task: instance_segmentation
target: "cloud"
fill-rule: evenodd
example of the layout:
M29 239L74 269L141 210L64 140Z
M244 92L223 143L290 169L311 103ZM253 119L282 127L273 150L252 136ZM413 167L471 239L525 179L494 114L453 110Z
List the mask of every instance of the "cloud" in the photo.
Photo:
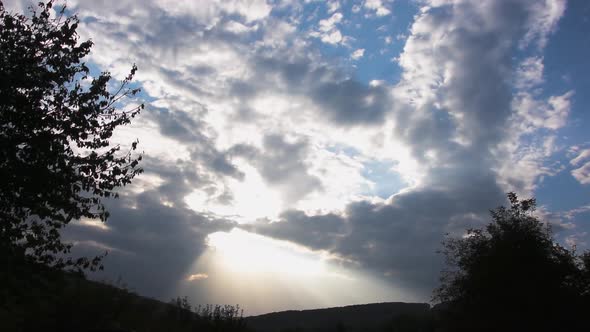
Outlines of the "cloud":
M590 149L584 149L580 151L579 151L578 155L573 159L570 162L571 165L576 166L577 166L582 162L587 159L590 159Z
M516 73L516 78L515 87L519 89L528 89L536 87L544 82L543 77L543 72L544 68L543 59L540 57L536 57L532 56L534 57L529 57L521 61Z
M573 91L569 91L564 94L557 96L552 96L547 100L540 100L534 97L531 93L525 92L518 93L513 102L513 107L518 110L519 114L523 121L519 129L526 132L536 130L540 128L544 128L556 130L564 126L570 109L571 99L573 95Z
M566 0L550 0L546 1L540 1L530 4L531 14L528 18L528 22L527 26L528 30L525 36L521 41L521 47L524 47L533 41L536 41L537 46L542 49L546 46L549 36L557 29L557 25L560 19L564 14L566 6Z
M74 247L74 254L95 255L106 250L110 252L104 260L105 271L91 274L94 278L115 280L121 278L135 289L140 290L143 295L161 298L168 298L175 295L176 284L181 281L196 260L207 249L206 236L212 232L229 230L235 226L235 222L197 213L187 207L183 200L185 195L194 187L203 185L189 170L179 167L164 165L148 158L144 167L161 180L154 183L153 188L139 193L125 192L120 199L107 202L111 216L105 228L83 223L73 222L66 230L64 237L79 244Z
M189 275L186 279L188 281L196 281L206 279L209 277L207 274L203 273L196 273L198 274L193 274Z
M343 70L322 62L292 33L296 30L291 23L269 17L256 21L256 36L243 36L246 32L240 32L236 35L227 32L227 25L235 20L221 17L214 26L206 26L198 17L184 16L175 20L153 8L153 23L163 21L169 26L161 27L146 21L142 27L129 18L122 19L88 20L88 33L103 34L99 38L116 49L100 49L96 61L108 66L126 61L116 56L137 52L140 78L146 92L155 99L143 115L159 134L176 142L166 142L166 150L183 149L183 155L165 155L166 160L181 160L199 170L198 176L208 185L196 188L190 195L193 202L190 207L202 211L209 204L225 204L228 208L238 203L234 194L237 185L256 182L256 173L260 174L265 183L278 189L286 204L293 204L325 188L324 182L337 182L310 172L293 172L280 181L272 180L263 160L271 158L272 144L263 144L262 140L272 130L295 131L293 137L309 137L308 125L311 121L321 131L325 125L351 126L378 125L385 115L388 96L386 87L369 86L347 76ZM229 151L232 147L246 144L256 147L261 160L249 163L259 169L251 171L235 163L234 156ZM302 161L310 156L307 148L293 156L293 164L307 164ZM282 110L285 99L303 103L295 109ZM96 12L81 8L88 15L100 16L100 9ZM120 22L132 22L118 28L122 31L111 31ZM151 31L146 37L136 31ZM128 39L135 40L136 44L128 45ZM331 160L336 168L340 160ZM242 20L243 26L254 26ZM306 131L303 135L296 131L300 129Z
M577 181L578 181L582 184L586 184L584 185L590 184L590 162L585 162L582 166L571 171L571 173Z
M320 215L308 215L298 211L291 211L282 215L278 222L261 221L244 227L268 236L296 242L317 250L326 250L337 255L346 261L353 262L380 275L396 285L427 297L436 281L442 263L435 253L439 248L442 234L446 233L461 234L467 225L480 224L483 219L481 211L500 202L502 197L486 196L490 200L482 201L477 205L469 206L473 201L458 202L456 197L450 197L445 193L432 190L422 190L394 197L389 204L374 204L366 202L351 203L346 209L344 216L334 214ZM481 195L481 191L471 193Z
M436 253L445 232L459 237L467 227L480 226L488 220L488 210L505 202L504 191L529 189L544 171L545 158L554 152L552 136L539 135L539 129L556 130L562 127L568 112L570 93L541 100L530 90L542 84L542 57L531 58L516 70L522 78L515 83L507 79L513 75L512 66L514 46L529 38L528 42L543 40L552 29L539 30L531 25L532 17L543 16L535 2L510 2L484 1L478 2L428 1L413 22L399 63L403 71L401 82L394 88L390 112L386 113L395 139L406 147L422 175L416 184L382 202L359 201L348 204L343 213L316 215L294 211L282 215L275 222L260 220L249 228L263 234L304 244L317 250L327 250L377 273L394 283L413 290L426 298L435 284L442 262ZM525 138L512 123L515 114L525 118L530 133L540 138L540 143L529 144L526 151L520 150ZM512 93L514 83L523 92L536 99L538 108L526 114L522 105L514 105L520 96ZM531 169L540 170L520 183L512 174Z
M336 26L342 21L343 17L342 13L337 12L328 18L323 19L318 22L318 30L310 32L310 37L320 38L322 42L334 45L338 44L344 41L343 37L340 31Z
M580 233L568 236L565 241L567 245L573 248L579 247L582 246L586 246L589 244L583 239L588 237L588 233L586 232L582 232Z
M319 107L319 115L336 124L345 126L378 125L382 123L389 109L391 101L388 89L382 86L371 86L349 77L337 69L325 64L314 64L311 59L303 57L285 61L279 58L256 57L255 67L258 71L259 75L279 79L276 85L286 87L286 92L290 94L298 94L309 99ZM260 77L260 82L269 80Z
M387 8L385 4L388 0L365 0L364 4L363 5L366 9L374 13L374 15L379 16L385 16L390 14L391 13L390 9Z
M343 37L340 31L336 29L335 29L321 35L321 40L326 43L331 44L338 44L343 41Z
M326 4L328 13L333 13L340 9L340 4L339 0L330 0L326 2Z
M197 4L191 1L158 0L153 2L158 7L174 16L179 16L188 15L195 17L209 25L214 24L216 20L223 15L238 15L244 18L246 22L250 22L262 19L268 16L271 10L271 7L266 0L221 0L209 1L205 4L201 3Z
M570 160L570 165L577 167L571 171L572 176L579 182L582 184L590 184L590 149L584 149L579 151L576 157Z
M241 34L249 32L256 30L258 26L254 26L250 27L238 22L232 20L225 24L225 29L229 32L235 34Z
M343 15L340 13L334 13L330 18L321 20L319 22L319 30L323 32L328 32L335 29L336 28L336 24L340 23L342 21Z
M545 97L542 50L563 13L564 1L485 1L423 0L406 37L398 63L402 71L400 82L394 86L382 81L364 82L316 48L310 36L330 45L342 45L346 40L339 28L349 19L337 10L336 1L327 2L329 16L308 26L300 5L277 4L273 9L265 1L241 1L175 2L154 0L137 3L129 1L70 1L69 6L81 16L80 38L93 38L95 45L89 61L121 78L128 72L130 63L136 60L148 107L132 125L117 133L117 141L130 142L137 137L146 153L145 174L123 192L122 199L110 203L112 218L105 228L83 222L68 230L68 237L81 243L79 250L89 252L111 248L106 270L118 274L147 295L168 298L175 285L190 277L191 266L206 248L208 234L238 226L270 237L292 241L337 257L416 292L426 299L437 280L442 258L435 253L445 233L461 235L466 227L482 225L488 219L487 210L505 202L504 193L510 189L529 194L541 177L557 173L561 166L548 164L548 160L558 149L556 134L567 122L573 91ZM373 163L389 165L387 171L400 176L404 189L385 198L376 197L367 174ZM383 17L391 14L391 1L366 1L352 9ZM589 178L582 159L575 158L576 177ZM514 66L515 51L526 49L528 55ZM365 56L359 48L353 54Z
M351 58L354 60L357 60L363 57L365 52L365 49L357 49L351 54Z
M549 211L545 206L541 206L534 212L538 217L549 224L554 234L558 235L558 240L566 245L570 247L576 246L578 250L584 251L584 249L588 248L588 241L589 239L587 229L585 229L585 225L577 222L576 221L584 218L590 211L590 205L585 204L575 208L563 211Z
M255 165L264 179L272 186L278 186L283 188L282 192L285 197L285 201L289 204L296 202L315 190L321 190L321 180L310 174L308 170L309 166L305 162L307 155L308 143L304 140L293 142L287 141L283 136L276 134L271 134L264 137L262 149L258 149L254 147L246 145L235 145L230 151L231 155L242 157Z
M590 205L585 205L578 207L561 213L561 214L565 218L569 220L570 220L576 217L577 215L586 213L590 212Z

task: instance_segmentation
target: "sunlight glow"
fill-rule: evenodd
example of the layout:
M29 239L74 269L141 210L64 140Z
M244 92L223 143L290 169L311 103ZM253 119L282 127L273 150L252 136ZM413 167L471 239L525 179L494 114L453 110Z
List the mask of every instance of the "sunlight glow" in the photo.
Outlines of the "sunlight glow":
M244 172L245 176L243 180L233 179L227 180L227 185L232 193L232 201L227 205L215 201L215 197L210 197L204 192L197 190L187 196L185 201L191 209L199 212L203 211L227 217L231 217L235 220L241 223L251 222L259 218L269 217L270 218L276 218L283 207L283 203L280 198L280 194L268 186L254 167L244 163L239 165L239 169Z
M189 281L196 281L206 279L208 278L208 275L203 273L195 273L197 274L192 274L188 276L186 280Z
M208 240L209 244L228 268L237 272L246 273L254 272L259 273L282 273L290 275L316 275L324 271L324 267L321 260L315 257L314 253L302 247L283 241L279 241L237 229L235 229L228 233L224 232L219 232L209 235Z
M292 309L307 309L373 302L402 301L410 301L415 300L403 291L392 287L392 285L350 266L343 266L343 261L325 252L320 252L286 241L277 240L238 229L227 232L216 232L208 236L209 249L191 266L189 274L204 274L209 277L198 280L199 287L195 287L195 283L186 277L184 283L179 284L176 293L187 294L192 303L202 303L204 288L208 296L215 298L221 303L239 303L245 310L246 315L258 314L272 311Z
M80 225L91 227L105 231L110 229L110 228L106 223L101 221L102 220L96 219L83 218L79 220Z

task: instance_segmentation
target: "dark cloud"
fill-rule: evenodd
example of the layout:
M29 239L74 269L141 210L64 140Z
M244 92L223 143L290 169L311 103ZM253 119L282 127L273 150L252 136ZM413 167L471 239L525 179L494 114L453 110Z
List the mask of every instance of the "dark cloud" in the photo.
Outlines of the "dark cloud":
M110 252L104 261L105 272L95 273L91 277L115 281L119 278L143 295L165 299L174 296L177 284L185 278L192 265L206 249L206 235L218 231L228 231L235 226L234 222L195 212L187 207L184 197L194 188L206 185L208 181L202 181L199 176L180 167L159 165L148 160L146 167L147 171L157 174L165 181L155 188L136 195L124 194L120 199L109 201L108 206L111 216L106 225L108 229L99 228L78 223L73 223L66 229L65 238L79 243L74 247L74 254L94 255L99 254L106 249Z
M329 113L329 118L339 124L348 125L371 124L382 124L386 113L391 107L391 100L385 88L380 86L368 86L352 79L346 79L342 81L320 83L312 89L311 94L314 101Z
M290 210L282 213L280 217L280 221L273 222L269 220L261 220L256 223L243 225L242 228L276 238L288 240L296 242L317 250L325 249L330 250L337 249L337 245L339 238L348 233L347 220L336 214L332 214L313 216L308 216L303 212L295 210Z
M215 146L215 134L210 137L204 134L212 131L208 125L199 119L207 111L204 109L200 112L194 112L190 115L188 112L155 107L150 107L148 116L152 117L159 127L161 134L176 140L180 143L188 146L194 163L193 167L200 165L207 171L223 176L230 176L239 179L243 179L244 174L233 165L227 152L219 151Z
M208 139L201 133L205 124L196 120L195 119L194 115L192 116L186 112L180 111L172 111L166 108L162 108L152 106L148 108L147 115L153 118L158 125L161 133L164 135L182 142L201 143L199 144L207 143Z
M269 58L259 54L253 61L254 66L261 77L270 77L279 74L289 93L294 93L309 97L319 107L321 116L335 124L345 126L374 125L382 124L385 116L392 108L392 101L386 88L382 86L371 86L349 77L342 71L325 64L314 64L313 60L308 58L276 57ZM273 80L269 78L265 80L255 80L261 82Z
M316 250L326 250L350 261L356 262L364 269L371 270L389 280L394 284L410 290L422 297L427 298L438 280L438 274L442 266L441 257L436 253L445 234L449 233L455 236L461 235L467 227L481 225L487 218L487 210L504 202L503 194L499 188L492 186L482 197L479 185L475 183L458 191L437 190L424 188L396 196L387 204L375 204L361 201L348 205L344 215L329 214L312 216L299 211L289 211L282 214L279 221L260 220L254 224L240 227L265 235L302 244Z

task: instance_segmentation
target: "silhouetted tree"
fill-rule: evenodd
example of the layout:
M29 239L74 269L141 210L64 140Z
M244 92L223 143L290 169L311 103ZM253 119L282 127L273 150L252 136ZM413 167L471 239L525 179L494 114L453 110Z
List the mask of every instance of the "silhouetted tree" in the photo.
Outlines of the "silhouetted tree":
M587 304L588 280L587 276L589 265L588 254L579 256L555 242L549 226L543 223L533 215L536 204L535 199L519 200L514 193L509 193L510 208L500 207L491 211L492 221L482 229L469 229L463 238L448 238L442 243L449 268L442 273L441 280L442 284L435 292L434 299L442 303L439 307L447 329L453 331L571 331L586 330L588 326L580 325L586 314Z
M25 257L29 261L59 268L93 269L99 266L100 257L74 259L67 257L72 245L61 241L60 230L71 221L83 218L106 220L109 215L103 203L103 198L116 197L115 188L128 184L142 170L137 165L142 156L133 153L137 146L137 140L122 152L120 146L111 144L110 139L115 128L126 124L143 109L143 104L122 110L121 99L136 95L140 90L129 86L136 71L135 64L127 76L112 93L111 75L107 72L91 78L89 68L82 60L91 51L92 41L80 42L76 30L79 22L76 16L66 16L64 7L53 10L53 1L38 4L38 9L31 8L31 17L8 12L0 1L0 244L3 258Z

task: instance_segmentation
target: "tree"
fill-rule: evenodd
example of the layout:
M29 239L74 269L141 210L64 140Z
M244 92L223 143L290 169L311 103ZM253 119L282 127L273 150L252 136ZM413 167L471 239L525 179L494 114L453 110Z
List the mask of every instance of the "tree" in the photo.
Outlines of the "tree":
M533 215L536 204L535 199L519 200L514 193L509 193L510 208L500 207L491 211L492 221L482 229L469 229L463 238L449 238L444 241L442 253L446 256L448 269L444 270L441 277L442 284L435 292L434 300L439 301L445 325L453 331L577 331L588 307L588 254L579 256L572 250L566 249L553 240L550 227Z
M8 12L0 1L0 117L0 249L4 257L23 257L30 261L58 268L94 269L100 266L100 256L93 259L68 257L72 244L62 242L60 230L74 219L89 218L106 221L109 215L102 199L117 196L116 189L127 184L143 170L138 165L142 155L135 152L138 142L133 142L124 150L110 142L114 129L128 123L144 108L143 104L125 109L121 104L125 98L134 96L140 91L130 85L137 68L134 64L129 74L112 92L111 74L105 71L93 78L83 59L91 50L92 40L80 42L76 31L79 21L77 17L66 15L65 6L53 11L53 1L38 4L38 11L31 7L31 18Z

